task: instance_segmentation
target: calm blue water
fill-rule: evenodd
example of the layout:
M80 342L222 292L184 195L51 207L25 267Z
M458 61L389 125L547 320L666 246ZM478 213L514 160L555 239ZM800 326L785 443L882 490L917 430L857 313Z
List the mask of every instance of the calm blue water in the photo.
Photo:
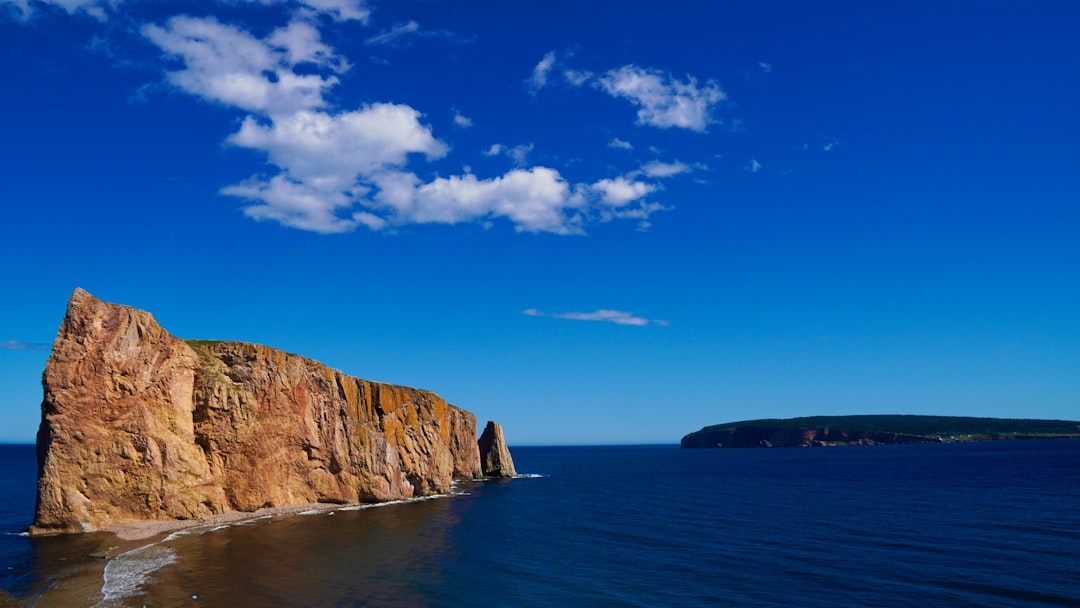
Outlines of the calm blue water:
M729 450L681 450L673 446L515 448L517 470L542 477L461 485L466 495L352 511L293 516L176 537L109 561L106 605L131 606L820 606L1080 606L1080 441L1059 440L819 449ZM25 595L64 578L68 569L86 568L94 540L31 539L3 536L3 585ZM4 450L2 524L10 532L28 524L33 501L33 449L27 459Z

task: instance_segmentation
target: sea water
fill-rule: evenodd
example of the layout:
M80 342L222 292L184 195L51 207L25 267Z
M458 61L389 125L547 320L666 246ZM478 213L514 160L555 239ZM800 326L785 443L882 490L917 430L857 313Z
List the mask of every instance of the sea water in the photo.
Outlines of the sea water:
M859 606L1080 606L1080 440L1043 440L950 444L792 449L681 450L674 446L512 447L517 469L531 475L515 480L457 484L456 495L373 508L336 510L257 520L240 525L184 531L103 559L98 548L110 541L97 535L35 539L6 534L0 546L0 584L25 597L50 598L49 587L63 584L74 572L95 582L95 596L85 605L118 606ZM10 534L28 526L33 492L33 448L28 459L4 450L2 523Z

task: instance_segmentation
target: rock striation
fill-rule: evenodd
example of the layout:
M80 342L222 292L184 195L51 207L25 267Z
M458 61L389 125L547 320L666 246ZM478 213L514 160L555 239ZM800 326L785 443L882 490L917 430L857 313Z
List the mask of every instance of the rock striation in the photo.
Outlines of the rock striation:
M185 341L168 334L148 312L100 301L81 289L74 291L43 376L42 420L38 436L38 498L31 534L88 531L145 520L196 520L211 516L314 503L347 504L384 501L448 492L454 480L483 477L475 415L449 404L433 392L358 379L303 357L255 344L221 341ZM496 474L514 470L497 423Z
M486 426L478 441L482 471L485 476L490 477L512 478L517 475L511 456L505 441L502 426L498 422L488 421Z

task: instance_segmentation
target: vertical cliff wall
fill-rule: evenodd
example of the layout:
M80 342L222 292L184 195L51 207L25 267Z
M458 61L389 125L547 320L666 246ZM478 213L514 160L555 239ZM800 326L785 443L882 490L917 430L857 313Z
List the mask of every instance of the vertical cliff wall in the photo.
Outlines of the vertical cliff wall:
M482 470L485 476L502 478L513 477L517 475L512 458L506 444L502 428L499 423L489 420L478 441Z
M84 291L75 290L43 375L44 398L38 439L39 483L33 533L84 531L134 520L194 519L210 515L319 502L350 503L383 501L449 491L452 480L482 477L474 414L450 405L432 392L356 379L306 358L258 345L234 342L184 341L170 335L146 312L100 301Z

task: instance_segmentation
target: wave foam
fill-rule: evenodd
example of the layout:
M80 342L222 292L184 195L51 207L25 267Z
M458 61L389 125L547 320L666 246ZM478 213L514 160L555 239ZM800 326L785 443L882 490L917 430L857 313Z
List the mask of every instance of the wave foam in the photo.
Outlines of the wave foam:
M120 605L120 600L137 595L143 585L149 582L152 573L176 561L176 553L170 548L156 543L135 549L122 554L109 561L104 570L104 581L101 592L104 597L94 608Z

